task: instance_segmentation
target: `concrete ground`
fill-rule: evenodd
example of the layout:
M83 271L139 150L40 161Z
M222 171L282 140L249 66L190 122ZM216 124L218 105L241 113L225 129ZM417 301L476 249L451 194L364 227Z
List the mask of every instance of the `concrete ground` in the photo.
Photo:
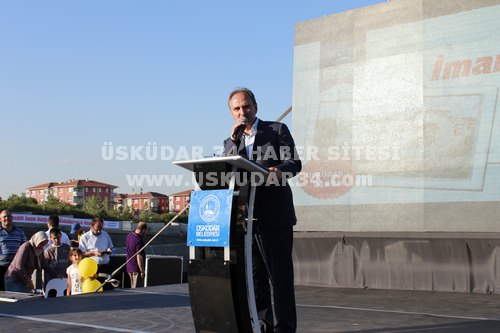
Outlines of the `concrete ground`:
M500 332L500 299L499 295L408 291L328 288L297 286L296 291L298 319L298 332L447 332L459 333L472 332ZM15 302L0 302L0 332L7 332L156 332L195 332L190 307L187 284L178 284L134 289L115 289L103 293L44 299L33 297ZM0 298L8 299L17 295L10 293L0 293Z

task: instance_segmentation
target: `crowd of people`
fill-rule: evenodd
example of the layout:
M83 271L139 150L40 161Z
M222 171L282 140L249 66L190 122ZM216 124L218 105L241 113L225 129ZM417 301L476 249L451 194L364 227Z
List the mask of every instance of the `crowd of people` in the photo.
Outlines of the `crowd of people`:
M293 244L293 228L297 221L294 208L292 192L287 180L297 175L302 170L302 163L297 152L293 138L287 126L279 122L261 120L257 117L258 107L255 96L252 91L246 88L238 88L229 93L228 106L234 122L229 136L224 142L223 156L242 156L253 161L269 172L268 180L277 180L259 186L255 194L254 213L255 222L252 264L256 307L262 332L295 332L297 325L292 254ZM28 291L33 288L31 277L33 270L40 267L46 269L49 276L60 276L62 271L65 275L75 270L71 265L68 269L69 260L75 262L84 257L92 257L98 263L99 271L108 273L106 269L113 246L110 236L103 230L103 220L99 217L94 218L89 231L75 238L78 228L72 228L72 239L57 229L59 223L49 219L49 231L36 233L27 243L23 231L12 225L12 215L6 210L0 214L2 225L0 232L0 274L5 273L5 287L9 290L21 290ZM147 228L146 223L139 223L136 230L127 236L127 259L134 258L126 264L133 288L144 276L144 256L136 254L143 244L142 240ZM77 242L80 253L69 252L68 248L62 245L74 246ZM71 274L69 279L73 284L76 278ZM70 293L76 293L75 288L72 284ZM64 262L57 259L64 257ZM64 272L62 266L67 268Z
M98 268L95 278L103 279L111 274L109 266L110 256L114 247L110 235L103 230L104 222L101 217L93 217L89 231L85 232L79 223L73 223L69 236L59 228L59 217L55 215L48 216L47 230L34 233L29 240L22 229L14 225L12 213L8 210L2 210L0 214L0 291L6 291L30 293L34 292L37 286L34 282L34 272L43 270L43 289L51 279L66 278L67 282L66 295L73 295L82 293L83 279L78 270L78 265L83 258L91 258L96 261ZM145 273L145 251L138 252L144 245L143 239L147 230L147 223L139 222L135 230L129 234L126 241L127 255L127 271L130 277L132 288L143 285L143 281ZM105 284L104 289L112 288Z

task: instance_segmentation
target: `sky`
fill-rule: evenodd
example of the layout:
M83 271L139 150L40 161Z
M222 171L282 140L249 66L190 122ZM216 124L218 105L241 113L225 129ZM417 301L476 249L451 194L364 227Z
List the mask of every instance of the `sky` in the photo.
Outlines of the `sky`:
M143 1L113 0L45 0L0 0L0 197L23 193L27 187L44 183L87 178L118 186L115 192L124 193L155 191L169 195L190 188L190 174L171 162L213 155L228 136L233 122L227 106L227 95L235 87L248 87L255 93L259 107L258 116L265 120L276 120L292 103L294 30L297 23L383 2L379 0L333 1L308 0L304 1L153 0ZM293 112L283 121L290 126Z

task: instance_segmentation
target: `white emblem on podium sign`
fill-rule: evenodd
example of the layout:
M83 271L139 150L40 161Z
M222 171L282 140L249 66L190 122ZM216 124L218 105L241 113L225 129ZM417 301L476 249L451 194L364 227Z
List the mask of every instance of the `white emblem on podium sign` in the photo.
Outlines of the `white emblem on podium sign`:
M211 222L215 220L219 214L220 210L220 202L218 198L214 195L209 195L204 198L200 204L199 211L200 209L200 216L203 221L207 222Z

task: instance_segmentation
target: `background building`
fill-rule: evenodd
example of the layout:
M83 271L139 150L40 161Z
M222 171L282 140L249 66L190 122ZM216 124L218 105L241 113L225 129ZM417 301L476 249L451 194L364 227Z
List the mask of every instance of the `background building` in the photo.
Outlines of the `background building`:
M190 198L191 190L186 190L184 191L175 193L170 195L169 198L169 208L171 212L178 212L182 210L189 204Z
M154 192L145 192L147 193L123 194L115 194L113 197L113 204L115 209L122 207L126 207L131 208L134 215L139 215L140 211L147 209L151 210L153 212L161 214L169 211L169 200L168 196L160 193Z
M87 200L96 195L100 200L105 201L107 197L108 202L112 202L113 191L118 187L116 186L92 180L81 180L71 179L71 180L59 182L50 182L26 188L26 197L36 199L39 204L46 202L51 195L63 202L66 202L74 206L83 206Z

